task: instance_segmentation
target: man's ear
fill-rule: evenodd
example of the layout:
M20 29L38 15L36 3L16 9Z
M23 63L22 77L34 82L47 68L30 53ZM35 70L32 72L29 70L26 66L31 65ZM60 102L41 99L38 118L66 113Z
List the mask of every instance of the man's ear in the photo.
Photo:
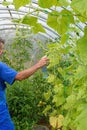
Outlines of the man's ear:
M0 56L2 54L2 50L0 50Z

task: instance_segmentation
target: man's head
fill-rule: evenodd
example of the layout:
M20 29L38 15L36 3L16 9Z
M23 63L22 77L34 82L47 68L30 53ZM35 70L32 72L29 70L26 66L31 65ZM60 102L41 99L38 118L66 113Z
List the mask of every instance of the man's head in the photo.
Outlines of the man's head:
M1 37L0 39L0 56L3 52L4 46L4 41Z

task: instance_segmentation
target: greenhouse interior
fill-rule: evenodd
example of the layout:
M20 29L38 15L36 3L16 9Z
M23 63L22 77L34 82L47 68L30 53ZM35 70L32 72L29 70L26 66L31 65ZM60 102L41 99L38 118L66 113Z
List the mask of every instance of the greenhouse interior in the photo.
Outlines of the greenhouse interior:
M87 0L0 0L0 130L87 130L87 81L86 82L87 76L87 18ZM3 49L3 43L5 43L4 46L4 52ZM20 79L20 75L23 77ZM39 67L36 66L39 65Z

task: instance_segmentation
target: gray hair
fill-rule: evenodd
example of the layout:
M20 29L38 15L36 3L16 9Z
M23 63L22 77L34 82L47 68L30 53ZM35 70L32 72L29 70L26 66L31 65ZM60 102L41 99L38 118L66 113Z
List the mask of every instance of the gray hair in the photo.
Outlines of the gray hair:
M0 43L3 43L4 45L5 41L1 38L0 39Z

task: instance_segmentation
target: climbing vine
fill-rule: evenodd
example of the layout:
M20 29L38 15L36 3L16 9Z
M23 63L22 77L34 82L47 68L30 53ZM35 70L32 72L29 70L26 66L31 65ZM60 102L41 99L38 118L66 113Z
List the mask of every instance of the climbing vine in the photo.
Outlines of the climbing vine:
M33 10L33 11L29 10L26 15L19 19L15 19L12 21L18 23L17 33L18 33L18 29L20 24L26 24L31 28L31 32L35 33L35 34L39 32L46 33L46 31L41 23L38 21L39 17L38 17L41 12L46 14L47 16L46 24L57 32L60 36L60 40L52 43L48 45L46 54L47 54L50 60L50 63L48 67L49 75L47 79L47 81L53 84L54 86L50 92L44 94L44 97L47 102L49 99L51 104L46 104L46 109L42 112L45 114L49 114L49 117L50 123L54 128L56 130L62 128L62 130L87 130L86 119L87 121L87 79L87 28L86 24L87 20L87 4L86 0L38 0L38 7L34 9ZM14 4L16 10L20 10L18 9L28 4L33 5L32 1L28 0L13 0L13 3L3 2L4 5ZM80 23L85 23L85 26L83 30L83 35L81 30L75 25L79 24ZM59 6L61 8L59 12L58 10ZM50 96L52 99L50 101ZM55 107L52 106L53 103Z

